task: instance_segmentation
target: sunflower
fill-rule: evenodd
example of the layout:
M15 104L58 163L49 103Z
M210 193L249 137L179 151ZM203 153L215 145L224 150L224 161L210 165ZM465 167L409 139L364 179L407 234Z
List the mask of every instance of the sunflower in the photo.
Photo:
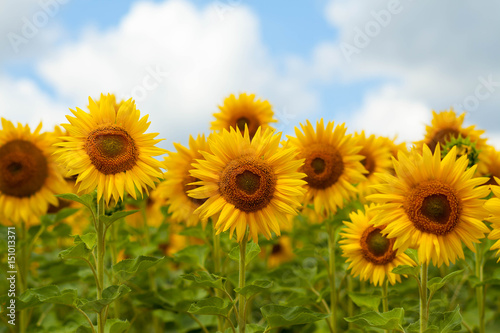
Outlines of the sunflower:
M28 125L24 126L19 123L16 128L13 123L1 117L0 142L0 219L2 223L10 225L23 222L29 225L38 223L40 216L46 214L50 205L58 206L58 200L54 195L63 192L65 184L61 171L52 155L55 149L51 146L55 143L54 137L48 133L41 133L42 123L32 133Z
M281 264L291 261L294 257L291 240L289 236L283 235L277 239L277 243L273 244L267 258L267 265L269 268L273 268L277 267Z
M125 217L125 222L129 225L137 229L143 228L145 219L148 226L158 228L164 222L165 218L161 210L162 207L166 205L165 199L160 195L159 190L161 184L155 189L150 192L148 197L144 201L144 206L140 206L133 204L126 204L126 210L141 210L143 207L145 210L144 214L140 212Z
M493 229L489 234L488 238L492 240L498 240L491 246L490 250L497 250L496 257L500 255L500 187L496 185L491 185L490 187L495 197L487 200L484 206L486 210L491 214L486 220L492 223L491 225ZM494 184L500 184L500 179L494 176ZM500 257L499 258L496 262L500 261Z
M362 174L367 172L360 162L364 157L358 153L363 148L357 144L351 135L345 135L346 129L344 124L334 127L334 122L328 122L325 128L322 118L316 125L316 132L309 120L305 125L301 124L302 132L296 127L295 131L296 137L288 136L288 144L299 152L298 157L305 159L305 163L301 170L308 176L304 179L307 181L306 189L305 204L313 203L317 214L324 215L334 213L337 208L342 208L344 204L344 199L348 199L355 195L358 191L353 185L367 180Z
M125 191L137 199L136 190L142 195L144 189L148 194L148 187L155 189L155 184L162 175L162 163L152 157L162 154L167 151L154 146L162 140L155 139L157 133L144 134L150 124L147 116L140 119L140 113L131 99L123 103L118 111L115 111L112 95L101 95L99 106L89 97L89 113L77 108L71 111L75 117L66 116L70 124L61 125L69 132L69 136L62 137L63 142L58 143L58 160L68 170L68 176L77 176L77 182L80 192L90 192L97 188L98 201L103 196L107 204L113 196L115 201L123 197Z
M476 130L475 126L463 127L462 126L465 116L464 112L458 118L452 108L448 111L443 111L439 113L432 111L433 115L431 126L427 125L426 128L426 134L424 140L415 143L420 150L425 143L431 150L433 153L438 143L442 145L452 137L458 138L460 136L464 138L468 137L471 141L476 143L476 149L481 150L486 144L486 139L479 137L485 132L482 130Z
M397 282L401 282L400 274L391 273L394 268L400 265L407 265L414 266L417 264L404 253L399 253L393 248L395 240L389 239L383 235L384 226L374 226L373 219L376 213L373 209L374 205L369 206L365 205L365 214L360 210L353 212L349 215L352 222L344 222L345 226L340 234L342 238L339 242L341 248L351 271L354 277L359 275L361 280L368 280L373 284L382 286L386 277L393 286Z
M185 222L187 226L195 226L200 220L198 215L192 213L206 201L206 199L196 199L187 195L187 191L195 188L196 186L190 184L199 180L190 175L190 171L193 167L190 165L196 161L196 159L203 159L201 151L209 152L209 148L204 135L199 135L195 140L191 135L189 139L189 148L185 147L178 143L174 143L177 152L169 152L168 157L165 157L164 163L167 171L164 175L165 180L158 186L158 192L160 196L166 200L166 204L169 205L169 213L171 213L170 221L176 223ZM206 226L207 218L202 221L204 227Z
M381 193L368 196L368 200L383 204L377 208L380 212L376 220L375 225L387 225L384 231L388 238L396 237L395 246L400 252L409 247L418 248L419 259L420 263L428 263L432 260L435 265L454 263L457 257L464 258L462 242L474 252L474 246L489 230L482 221L487 214L483 208L483 198L489 194L487 186L479 186L487 181L487 178L473 178L476 166L466 170L468 162L467 155L456 159L456 147L453 147L442 161L439 145L434 153L424 144L422 156L415 148L408 156L399 153L399 161L393 160L397 177L386 174L379 175L385 183L373 186Z
M494 181L494 177L500 177L500 153L494 147L488 146L479 153L479 164L478 162L477 172L479 176L486 176L491 177L487 184L496 185L496 182Z
M119 112L118 111L122 105L127 101L123 100L120 100L120 102L117 102L116 97L114 94L108 94L104 99L102 98L103 96L102 94L100 100L96 101L97 106L100 107L101 100L102 99L104 103L109 103L114 106L115 112ZM90 111L90 104L87 106Z
M267 128L269 123L278 122L273 117L274 113L272 110L271 104L265 100L264 101L258 100L254 101L255 97L255 94L246 95L244 92L237 97L233 94L232 94L224 100L223 106L218 106L221 112L214 114L216 120L211 123L211 130L220 131L224 129L235 128L239 128L242 133L245 129L245 126L248 126L250 137L252 139L259 127Z
M364 158L361 162L368 172L365 176L366 180L360 182L357 187L362 201L364 200L364 196L374 192L370 185L378 184L381 180L374 173L387 173L391 172L392 167L390 147L387 144L387 139L382 137L377 137L372 135L367 138L363 130L360 134L356 134L355 137L357 144L362 146L362 148L358 154L362 155Z
M272 130L259 128L251 140L247 126L243 135L238 129L223 130L220 134L213 134L208 140L210 152L202 152L204 159L200 159L192 165L195 169L190 172L193 177L201 180L191 184L201 186L188 192L189 196L198 199L208 199L194 212L199 214L202 219L221 213L214 221L217 233L230 229L230 238L236 229L238 243L244 239L248 225L249 233L256 243L258 240L258 233L262 233L267 238L271 238L271 231L280 236L280 223L289 224L287 215L295 215L305 190L302 186L306 183L301 179L306 175L297 171L304 161L295 159L296 151L292 148L279 148L281 134L273 134Z

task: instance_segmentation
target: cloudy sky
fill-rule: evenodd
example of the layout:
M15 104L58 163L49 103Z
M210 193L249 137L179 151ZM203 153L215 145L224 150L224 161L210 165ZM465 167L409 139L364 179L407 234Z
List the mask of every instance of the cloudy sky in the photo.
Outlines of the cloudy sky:
M35 124L43 120L45 130L65 121L68 108L85 107L89 96L97 98L101 92L111 92L125 98L133 97L142 113L150 115L151 131L159 132L168 150L174 142L187 143L188 134L207 133L217 107L230 93L251 92L270 101L279 121L278 128L286 133L292 133L293 127L307 119L313 121L320 118L346 123L351 132L365 129L369 133L392 136L397 134L400 140L412 141L421 139L426 124L431 122L431 110L445 110L452 106L459 112L467 111L466 122L485 130L491 142L500 148L500 41L498 37L500 2L494 1L364 0L316 0L306 1L226 0L212 1L190 0L137 1L129 0L1 0L0 8L0 116L16 122Z

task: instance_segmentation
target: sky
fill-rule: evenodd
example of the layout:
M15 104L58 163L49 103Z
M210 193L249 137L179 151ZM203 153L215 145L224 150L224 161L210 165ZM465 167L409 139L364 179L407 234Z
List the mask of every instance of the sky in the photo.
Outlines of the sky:
M42 120L46 131L66 121L65 117L74 107L86 108L89 96L97 99L101 93L114 93L120 98L134 98L142 114L149 114L150 132L158 132L162 147L172 149L172 142L187 144L189 136L209 132L210 123L225 97L243 92L252 93L270 102L278 120L277 129L292 135L294 127L308 119L313 122L321 118L339 123L345 122L350 132L365 130L369 134L397 136L399 141L411 142L422 139L432 116L431 110L442 111L453 107L459 113L466 112L465 124L485 130L490 143L500 149L500 41L498 37L500 1L362 0L313 0L309 1L221 0L217 1L185 0L144 1L140 0L1 0L0 5L0 117L36 126Z

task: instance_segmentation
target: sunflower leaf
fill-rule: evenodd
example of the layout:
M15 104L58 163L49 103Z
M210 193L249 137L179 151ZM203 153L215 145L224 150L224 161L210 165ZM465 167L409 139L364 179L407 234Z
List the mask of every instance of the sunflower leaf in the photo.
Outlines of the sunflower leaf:
M402 326L404 319L404 308L396 308L390 311L381 313L375 311L371 311L364 313L351 317L343 318L348 322L353 323L363 328L368 327L372 327L389 330L397 330L404 331Z
M95 197L93 194L84 194L81 196L79 196L73 193L64 193L66 194L61 194L55 195L56 197L68 200L77 202L83 205L89 209L95 216L96 214L96 209L97 205L95 199L94 201Z
M246 244L245 261L246 265L258 255L261 251L260 246L252 241ZM234 247L233 247L229 253L228 256L233 260L239 262L240 258L240 254L239 245L238 245Z
M450 273L444 277L443 278L437 277L434 278L429 281L427 287L432 294L444 286L448 280L464 272L462 271L464 270L459 270Z
M351 292L347 292L352 301L359 307L366 307L374 311L378 311L378 310L380 304L381 298L379 295L366 293Z
M131 324L127 321L123 321L119 319L109 319L106 321L105 328L105 333L122 333L126 332L129 328Z
M188 310L189 313L203 315L217 315L228 316L230 310L232 306L232 303L228 301L218 297L212 297L200 300L191 304L190 308Z
M74 236L74 240L75 244L84 243L87 249L89 250L93 250L93 249L96 245L97 240L97 236L95 232L91 232L81 236L79 235Z
M111 224L120 219L133 214L139 211L140 210L133 210L129 211L119 211L114 213L110 216L104 215L102 215L99 217L101 221L103 221L105 225L109 227Z
M327 314L316 312L303 307L290 307L270 304L262 307L261 312L263 316L267 321L270 328L282 327L296 325L306 324L315 322L323 319L330 316Z
M213 288L221 290L224 290L224 278L204 271L182 275L180 276L186 280L193 281L196 285L200 286Z
M233 290L237 293L244 295L245 297L249 297L253 295L261 292L272 287L273 286L273 282L268 280L258 280L254 281L250 284L242 288L236 288Z
M61 304L71 306L75 304L77 297L77 289L66 289L61 291L57 286L53 285L43 287L28 289L16 299L16 310L21 310L38 306L44 303L55 304Z
M420 273L419 268L418 266L400 265L399 265L392 270L392 273L397 274L407 275L414 276L418 277Z
M100 313L104 307L110 304L119 298L130 292L131 290L128 286L124 285L116 286L118 285L113 285L103 290L102 295L102 299L94 300L92 301L82 302L78 308L84 311L90 311Z
M73 246L68 248L69 249L64 250L59 253L59 257L64 260L69 259L84 259L88 260L91 253L91 251L83 241L82 241Z
M115 276L123 280L128 280L137 275L147 270L151 267L157 264L165 258L163 257L159 259L154 257L140 256L134 259L126 259L119 262L113 265L113 271Z
M197 266L203 268L205 264L205 261L209 252L209 248L205 245L191 245L182 250L179 251L174 254L174 258L176 262L180 262L189 264Z
M462 322L462 316L460 312L460 308L457 304L457 306L453 311L441 313L432 313L428 324L438 327L437 332L443 333L456 332L460 332L462 328L461 324Z

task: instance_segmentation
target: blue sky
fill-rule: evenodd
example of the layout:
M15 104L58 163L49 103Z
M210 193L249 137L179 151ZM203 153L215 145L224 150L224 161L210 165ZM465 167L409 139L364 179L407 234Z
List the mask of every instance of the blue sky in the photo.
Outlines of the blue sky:
M7 1L0 4L0 35L6 36L0 43L0 115L9 119L34 124L41 120L49 127L64 121L68 108L85 107L88 96L97 97L100 92L113 92L122 96L133 95L152 71L160 72L155 88L136 100L139 107L152 121L151 129L166 138L165 147L170 148L172 141L186 143L188 135L208 131L211 116L229 93L255 92L259 97L270 101L283 125L278 128L289 134L299 122L324 118L346 123L350 131L363 130L380 135L398 135L401 140L414 141L422 137L426 123L430 122L432 109L443 110L455 105L458 112L468 111L466 122L485 129L491 142L500 143L498 104L500 100L500 72L497 63L500 48L496 34L500 27L496 18L500 5L493 2L479 6L475 2L390 0L365 2L361 0L263 1L223 0L219 1L183 0L145 1L119 0L107 1L43 0ZM34 24L36 15L47 14L47 4L57 5L46 22L14 52L12 33L22 37L26 20ZM357 51L346 56L346 49Z

